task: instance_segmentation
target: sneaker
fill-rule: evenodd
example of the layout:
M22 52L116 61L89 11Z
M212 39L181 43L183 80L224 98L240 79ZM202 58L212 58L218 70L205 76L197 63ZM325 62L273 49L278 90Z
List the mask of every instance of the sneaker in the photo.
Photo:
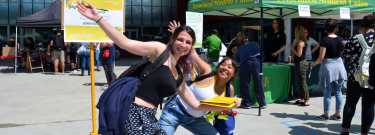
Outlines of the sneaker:
M247 109L251 109L251 106L246 107L248 106L241 106L241 108Z
M78 71L74 70L72 71L70 72L72 73L76 73Z
M324 117L324 114L321 115L316 117L317 120L326 121L330 120L329 119L328 117Z
M330 117L330 121L331 120L341 121L341 116L337 116L331 115Z
M262 105L261 109L266 109L267 107L267 105L263 106Z

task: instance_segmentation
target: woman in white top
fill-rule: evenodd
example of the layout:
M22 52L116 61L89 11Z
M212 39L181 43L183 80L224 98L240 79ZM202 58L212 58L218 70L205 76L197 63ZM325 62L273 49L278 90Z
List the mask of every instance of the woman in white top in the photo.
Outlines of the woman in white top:
M165 102L169 103L164 108L161 116L159 120L159 124L161 124L163 129L170 135L174 134L178 126L182 126L194 134L206 135L219 135L219 132L209 123L206 120L203 116L205 115L206 111L199 111L195 110L190 107L177 94L176 98L170 98ZM219 96L223 97L226 95L227 89L226 87L229 82L235 80L238 69L237 63L231 58L224 58L218 65L217 73L215 75L194 83L189 86L195 97L198 101L209 99ZM199 74L204 75L212 74L212 68L205 62L201 59L193 48L191 51L195 63L194 68ZM234 95L234 89L231 83L230 86L230 96L233 97ZM230 110L222 110L219 114L226 114L230 112ZM174 26L170 26L172 29L172 34Z

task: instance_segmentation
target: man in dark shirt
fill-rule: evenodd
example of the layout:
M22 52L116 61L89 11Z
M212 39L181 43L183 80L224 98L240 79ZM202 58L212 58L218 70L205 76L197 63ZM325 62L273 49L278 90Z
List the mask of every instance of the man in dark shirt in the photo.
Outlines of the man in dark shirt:
M15 37L12 37L7 43L5 47L15 47ZM17 49L19 49L19 43L16 44L18 45Z
M11 37L11 38L7 43L5 46L6 47L15 47L15 37ZM22 59L18 58L17 57L18 63L17 61L18 65L20 65L20 60ZM19 43L16 44L18 45L17 48L18 49L17 52L19 52L19 45L20 47ZM15 59L13 59L13 66L15 62Z

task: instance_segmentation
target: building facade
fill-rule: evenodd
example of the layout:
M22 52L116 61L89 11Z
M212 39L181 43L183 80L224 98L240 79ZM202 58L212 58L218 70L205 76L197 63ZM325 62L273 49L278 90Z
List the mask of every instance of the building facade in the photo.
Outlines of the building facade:
M168 36L168 25L170 21L174 20L178 20L178 12L177 8L178 4L178 0L126 0L126 4L125 29L126 30L125 35L132 39L137 39L141 40L146 39L159 38L164 36ZM24 17L35 13L47 7L52 4L56 0L0 0L0 42L1 46L5 46L6 42L12 37L15 36L16 30L16 19L19 17ZM36 45L37 43L47 44L48 39L51 37L54 28L18 28L18 40L21 44L21 48L23 47L27 37L34 37Z

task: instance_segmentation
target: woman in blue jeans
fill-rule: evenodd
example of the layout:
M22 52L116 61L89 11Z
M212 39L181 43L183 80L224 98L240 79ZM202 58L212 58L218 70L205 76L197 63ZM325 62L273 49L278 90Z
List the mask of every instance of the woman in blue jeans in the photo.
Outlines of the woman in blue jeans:
M101 43L100 42L96 42L95 44L97 47L95 49L95 61L97 68L96 70L98 71L102 71L100 69L100 60L99 62L100 54L100 45Z
M78 76L84 76L85 66L86 68L86 62L88 66L88 75L90 75L90 44L89 42L85 42L82 44L86 49L86 50L85 54L81 55L80 56L82 64L81 68L82 66L81 74ZM95 47L96 47L95 43L94 46Z
M174 134L178 126L182 126L194 134L205 135L221 135L210 123L209 124L203 116L207 113L203 111L197 111L188 106L177 94L176 98L170 98L165 102L169 103L163 109L162 114L160 118L158 123L162 125L162 128L166 131L168 135ZM219 63L217 71L215 75L194 83L189 86L195 97L199 101L219 96L225 97L226 93L226 84L231 81L234 81L238 69L237 64L234 60L230 58L226 58ZM191 52L195 63L194 68L198 74L203 75L213 74L212 69L208 64L201 59L194 49L192 49ZM234 93L233 87L234 86L230 85L231 91L230 95L233 97ZM221 114L225 114L229 113L229 110L220 111ZM172 28L177 26L171 26ZM173 33L173 30L170 31Z
M319 72L319 86L323 89L324 95L324 114L316 117L318 120L327 121L330 119L340 121L341 119L340 113L342 107L343 99L341 91L342 86L347 80L347 74L343 62L341 58L341 54L344 48L344 44L342 38L334 34L337 29L337 24L333 20L329 18L325 24L325 28L328 33L328 37L323 38L321 43L319 57L316 61L311 64L311 67L313 67L321 62L322 62ZM336 111L334 115L329 116L330 107L331 101L331 93L332 87L336 98Z

